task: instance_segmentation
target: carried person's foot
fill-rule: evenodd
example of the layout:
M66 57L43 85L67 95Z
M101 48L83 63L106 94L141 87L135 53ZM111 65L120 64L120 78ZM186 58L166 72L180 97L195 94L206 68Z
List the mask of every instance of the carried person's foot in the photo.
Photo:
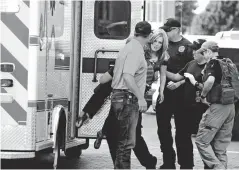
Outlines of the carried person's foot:
M97 137L94 143L94 147L95 149L99 149L101 144L102 138L103 140L104 134L102 132L102 130L101 130L97 132Z
M76 127L79 128L85 123L87 123L89 120L89 116L86 112L82 117L78 117L76 121Z
M154 156L152 157L152 161L150 165L145 168L147 169L156 169L157 162L157 158Z
M165 164L161 165L159 169L176 169L176 168L175 164Z

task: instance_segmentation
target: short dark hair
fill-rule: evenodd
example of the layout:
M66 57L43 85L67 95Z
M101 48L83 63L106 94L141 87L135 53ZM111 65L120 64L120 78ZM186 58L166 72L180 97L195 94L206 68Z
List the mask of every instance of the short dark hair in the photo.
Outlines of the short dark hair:
M140 21L142 22L138 22L135 27L135 34L136 38L137 36L148 37L152 31L151 27L151 23L150 25L147 21Z
M135 37L142 37L146 38L150 35L144 35L135 33L135 35L134 33Z

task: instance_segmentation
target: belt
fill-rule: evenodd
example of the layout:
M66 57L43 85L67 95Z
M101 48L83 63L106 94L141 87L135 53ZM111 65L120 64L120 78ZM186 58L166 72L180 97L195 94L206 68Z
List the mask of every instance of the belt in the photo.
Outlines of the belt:
M129 94L133 97L136 97L134 94L127 89L113 89L112 92L115 93L121 93L119 92L123 93L121 92Z
M116 92L129 92L129 90L127 89L114 89L111 91Z

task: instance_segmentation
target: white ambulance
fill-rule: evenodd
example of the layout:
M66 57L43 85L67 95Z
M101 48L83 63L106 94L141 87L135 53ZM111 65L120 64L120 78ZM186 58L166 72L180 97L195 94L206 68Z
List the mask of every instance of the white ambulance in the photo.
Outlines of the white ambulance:
M27 1L17 0L1 0L0 8L1 16L0 26L1 28L1 71L0 75L1 81L1 104L0 108L1 114L1 159L35 158L36 152L53 148L54 158L54 167L56 167L59 154L61 149L65 152L66 156L77 157L81 155L81 150L86 149L89 145L89 138L96 138L96 132L100 130L108 113L109 107L109 102L105 104L99 113L90 122L79 129L76 129L75 122L78 115L92 94L94 89L98 84L98 79L101 74L107 71L114 63L118 50L124 45L127 38L134 33L134 28L137 22L142 21L146 15L146 2L142 0L133 1L94 1L48 0L44 1L38 0ZM160 5L167 2L167 9L163 10L164 14L159 13L154 15L170 17L167 13L174 5L173 1L162 1Z

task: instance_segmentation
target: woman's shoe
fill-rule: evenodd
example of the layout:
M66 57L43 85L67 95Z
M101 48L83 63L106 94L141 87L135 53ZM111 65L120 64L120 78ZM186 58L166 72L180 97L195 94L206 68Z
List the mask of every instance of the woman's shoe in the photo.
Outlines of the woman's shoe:
M101 144L102 138L103 140L104 134L102 132L102 130L101 130L97 132L97 137L94 143L94 147L95 149L99 149Z
M82 117L78 117L76 121L76 127L79 128L85 123L87 123L89 120L89 116L86 112Z

